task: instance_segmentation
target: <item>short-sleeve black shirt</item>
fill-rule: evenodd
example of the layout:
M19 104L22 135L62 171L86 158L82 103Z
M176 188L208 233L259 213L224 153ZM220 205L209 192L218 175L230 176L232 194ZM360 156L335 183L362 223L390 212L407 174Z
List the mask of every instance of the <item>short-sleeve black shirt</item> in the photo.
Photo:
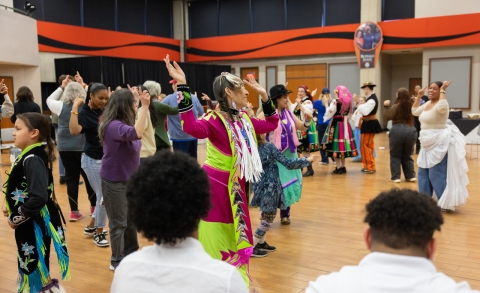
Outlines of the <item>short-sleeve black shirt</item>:
M84 105L78 116L78 122L82 129L81 133L84 133L86 141L85 140L84 150L85 154L93 159L101 160L103 156L103 148L100 144L98 133L99 120L104 110L92 110L88 105Z

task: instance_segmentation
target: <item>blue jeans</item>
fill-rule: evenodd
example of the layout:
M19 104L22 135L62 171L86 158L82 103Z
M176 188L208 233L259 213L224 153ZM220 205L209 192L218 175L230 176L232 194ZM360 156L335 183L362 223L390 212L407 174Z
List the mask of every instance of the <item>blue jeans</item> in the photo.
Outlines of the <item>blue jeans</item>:
M102 191L100 172L101 164L101 160L96 160L84 154L83 153L81 161L81 166L86 174L91 186L95 192L96 196L96 206L94 214L92 216L95 220L95 228L104 228L106 225L107 214L106 213L105 206L101 204L103 198Z
M59 176L63 177L64 175L65 177L65 169L62 161L60 156L58 156L58 160L59 172ZM58 139L58 124L54 124L55 134L56 139Z
M447 168L448 152L440 163L430 168L418 168L418 180L419 192L423 193L431 197L434 190L438 199L440 199L446 187Z
M195 139L194 140L184 141L177 141L173 140L172 142L173 144L173 150L176 151L180 151L186 153L192 157L196 159L197 159L197 149L198 141L199 140Z

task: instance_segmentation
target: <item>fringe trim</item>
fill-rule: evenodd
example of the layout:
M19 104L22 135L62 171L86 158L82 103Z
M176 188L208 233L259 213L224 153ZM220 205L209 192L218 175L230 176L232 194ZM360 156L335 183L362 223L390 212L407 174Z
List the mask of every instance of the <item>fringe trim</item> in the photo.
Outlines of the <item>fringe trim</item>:
M45 227L48 235L52 238L56 253L57 253L58 263L60 267L60 272L62 275L62 280L69 280L71 279L69 263L69 257L68 253L65 248L66 248L66 243L64 237L65 236L61 236L50 221L50 215L45 205L40 213L43 218L45 222Z

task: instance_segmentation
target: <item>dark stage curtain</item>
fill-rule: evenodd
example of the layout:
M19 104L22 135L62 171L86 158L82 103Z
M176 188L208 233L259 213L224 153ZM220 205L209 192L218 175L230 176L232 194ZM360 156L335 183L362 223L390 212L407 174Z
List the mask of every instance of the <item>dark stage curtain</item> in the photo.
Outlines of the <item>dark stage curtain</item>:
M152 61L128 59L105 57L80 57L74 58L55 59L56 76L63 74L74 74L78 70L81 74L85 83L96 82L101 82L108 86L113 90L118 86L126 87L126 84L133 86L141 84L148 80L153 80L161 84L162 89L162 93L169 94L173 92L170 82L171 78L167 71L163 61ZM223 72L231 72L231 66L227 65L215 65L188 63L179 63L185 74L192 93L197 92L198 96L205 92L210 98L214 99L213 88L212 89L214 79Z

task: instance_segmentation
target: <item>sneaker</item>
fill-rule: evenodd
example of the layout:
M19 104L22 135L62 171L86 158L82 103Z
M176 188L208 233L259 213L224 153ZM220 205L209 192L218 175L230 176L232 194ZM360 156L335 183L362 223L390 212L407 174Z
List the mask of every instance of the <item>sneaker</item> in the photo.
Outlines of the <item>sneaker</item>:
M399 179L392 179L391 182L396 183L401 183L401 180Z
M95 206L91 206L90 209L90 216L92 216L94 214L96 206L95 208Z
M102 234L106 235L104 236L108 235L108 230L103 230Z
M276 250L276 247L268 245L268 243L266 242L262 243L259 243L255 246L257 247L262 251L272 252Z
M260 258L265 257L267 256L267 252L263 251L259 249L258 244L254 247L254 248L253 252L251 256L252 257L256 257Z
M407 182L416 182L417 180L417 178L409 178L411 179L406 179Z
M290 223L291 223L289 218L285 217L283 218L281 218L281 224L284 225L290 225Z
M87 225L84 230L84 234L88 236L92 237L94 236L96 232L96 228L92 227L90 227Z
M111 271L115 271L115 267L112 265L110 265L110 269Z
M84 217L83 216L79 211L72 211L70 215L69 221L72 222L76 222Z
M94 241L93 239L94 244L100 247L105 247L109 246L109 242L106 239L104 234L103 233L99 233L94 235Z

